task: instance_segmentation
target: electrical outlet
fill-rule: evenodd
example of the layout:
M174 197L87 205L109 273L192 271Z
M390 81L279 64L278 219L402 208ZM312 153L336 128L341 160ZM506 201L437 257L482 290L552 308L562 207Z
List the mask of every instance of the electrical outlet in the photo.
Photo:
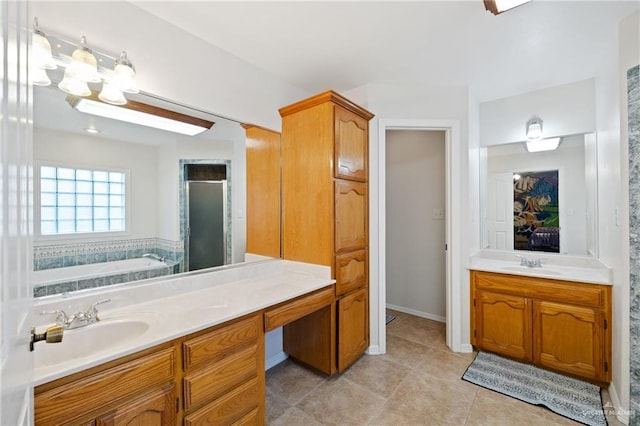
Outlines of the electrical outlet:
M432 211L432 219L439 220L444 219L444 209L438 208L434 208Z

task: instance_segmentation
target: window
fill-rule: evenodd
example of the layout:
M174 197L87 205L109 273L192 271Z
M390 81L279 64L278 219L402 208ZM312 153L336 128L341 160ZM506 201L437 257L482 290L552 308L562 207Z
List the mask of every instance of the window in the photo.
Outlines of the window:
M125 173L121 172L90 170L47 166L40 166L40 235L54 235L126 231L125 214Z

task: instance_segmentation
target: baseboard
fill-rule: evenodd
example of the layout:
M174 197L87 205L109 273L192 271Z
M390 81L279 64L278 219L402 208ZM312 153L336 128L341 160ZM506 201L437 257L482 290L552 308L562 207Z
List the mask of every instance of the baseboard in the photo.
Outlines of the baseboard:
M368 355L381 355L379 345L372 345L368 347L368 349L364 352Z
M473 346L470 344L461 344L459 348L460 350L457 352L464 353L472 353L473 351Z
M398 306L390 304L386 304L386 308L413 315L416 316L435 321L445 323L446 321L446 317L431 314L408 308Z
M608 388L609 394L613 407L608 408L615 410L616 417L619 421L625 425L629 425L630 415L630 407L626 409L620 405L622 405L613 382L612 382Z
M279 352L265 360L265 371L268 370L284 361L288 358L287 354L283 352Z

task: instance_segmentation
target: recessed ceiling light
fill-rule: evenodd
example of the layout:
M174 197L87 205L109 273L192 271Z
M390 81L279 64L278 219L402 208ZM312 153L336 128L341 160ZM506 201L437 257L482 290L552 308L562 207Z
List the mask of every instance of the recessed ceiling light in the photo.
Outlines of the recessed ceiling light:
M93 127L88 127L90 128L84 128L85 131L92 134L97 134L101 131Z

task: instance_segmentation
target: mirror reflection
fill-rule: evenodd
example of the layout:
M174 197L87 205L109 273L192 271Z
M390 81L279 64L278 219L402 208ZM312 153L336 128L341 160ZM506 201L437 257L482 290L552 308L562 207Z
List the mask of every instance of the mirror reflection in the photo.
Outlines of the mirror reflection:
M484 203L483 246L488 249L537 251L575 255L596 256L596 197L597 191L596 143L594 134L564 136L556 150L528 152L523 142L490 146L483 148L483 156L486 160L485 169L486 179L483 183Z
M46 87L34 86L34 168L35 236L34 245L35 295L40 296L90 288L245 261L246 225L245 131L240 123L145 94L132 95L129 99L215 123L210 130L191 136L115 120L81 112L71 106L64 93L53 85Z

